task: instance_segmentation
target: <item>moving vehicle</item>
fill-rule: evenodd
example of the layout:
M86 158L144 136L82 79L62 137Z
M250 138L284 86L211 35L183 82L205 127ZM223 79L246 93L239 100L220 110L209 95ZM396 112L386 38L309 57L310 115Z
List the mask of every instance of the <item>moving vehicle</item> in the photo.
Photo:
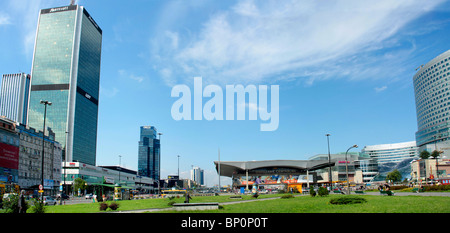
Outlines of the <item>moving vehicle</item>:
M60 200L62 196L62 201L63 200L69 200L70 199L68 195L64 193L60 194L58 194L56 198L58 200Z
M49 196L44 196L44 200L43 201L44 205L56 205L57 203L57 202L53 197Z

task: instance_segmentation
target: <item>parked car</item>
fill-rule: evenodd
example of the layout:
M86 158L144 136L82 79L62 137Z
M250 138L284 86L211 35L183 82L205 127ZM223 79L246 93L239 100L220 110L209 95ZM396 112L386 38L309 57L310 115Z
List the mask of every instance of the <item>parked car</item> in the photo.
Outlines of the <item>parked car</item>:
M57 203L57 202L53 197L49 196L44 196L44 200L43 201L44 205L56 205Z
M56 199L59 200L61 199L62 196L62 200L69 200L70 199L68 195L64 193L60 194L58 194Z
M93 194L86 194L85 197L85 199L92 199L93 198Z

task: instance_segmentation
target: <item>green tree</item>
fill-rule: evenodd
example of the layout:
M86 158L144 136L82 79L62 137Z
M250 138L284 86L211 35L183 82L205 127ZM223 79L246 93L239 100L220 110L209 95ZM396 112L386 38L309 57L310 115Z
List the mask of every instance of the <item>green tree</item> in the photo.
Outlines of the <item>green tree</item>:
M76 178L74 181L74 192L76 192L80 189L82 191L86 189L86 181L80 178Z
M422 159L428 159L430 157L430 153L428 151L424 150L421 152L420 153L419 157Z
M440 156L440 152L436 150L435 150L429 155L434 159L438 159L436 158Z
M392 182L400 182L402 180L402 176L400 172L396 169L393 171L388 173L386 177L386 181L392 180Z

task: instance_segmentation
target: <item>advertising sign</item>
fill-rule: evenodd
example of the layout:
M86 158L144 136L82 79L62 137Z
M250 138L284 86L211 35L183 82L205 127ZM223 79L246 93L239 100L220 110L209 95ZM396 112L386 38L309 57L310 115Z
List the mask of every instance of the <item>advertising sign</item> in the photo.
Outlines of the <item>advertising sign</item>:
M0 167L12 169L18 169L19 165L19 147L14 146L2 143L0 143Z

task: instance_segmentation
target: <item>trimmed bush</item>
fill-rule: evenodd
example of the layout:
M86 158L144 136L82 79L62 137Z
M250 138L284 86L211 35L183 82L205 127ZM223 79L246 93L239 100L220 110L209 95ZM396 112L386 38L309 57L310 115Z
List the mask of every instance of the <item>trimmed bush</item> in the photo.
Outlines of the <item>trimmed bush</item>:
M315 197L316 195L316 191L315 193L314 189L311 188L310 191L310 195L311 197Z
M326 196L330 195L329 194L328 190L324 187L319 187L318 191L318 195L321 197Z
M349 196L346 196L342 197L332 198L329 203L331 204L342 205L349 204L353 204L366 203L367 201L366 199L362 197Z
M112 202L109 206L110 209L113 210L117 210L118 209L120 205L118 203L114 202Z
M174 201L169 201L168 204L169 206L173 206L173 204L177 203Z
M99 205L99 210L102 211L106 211L108 207L108 204L104 202L99 203L100 207Z
M286 194L282 196L281 195L281 199L286 199L293 198L295 197L291 194Z

